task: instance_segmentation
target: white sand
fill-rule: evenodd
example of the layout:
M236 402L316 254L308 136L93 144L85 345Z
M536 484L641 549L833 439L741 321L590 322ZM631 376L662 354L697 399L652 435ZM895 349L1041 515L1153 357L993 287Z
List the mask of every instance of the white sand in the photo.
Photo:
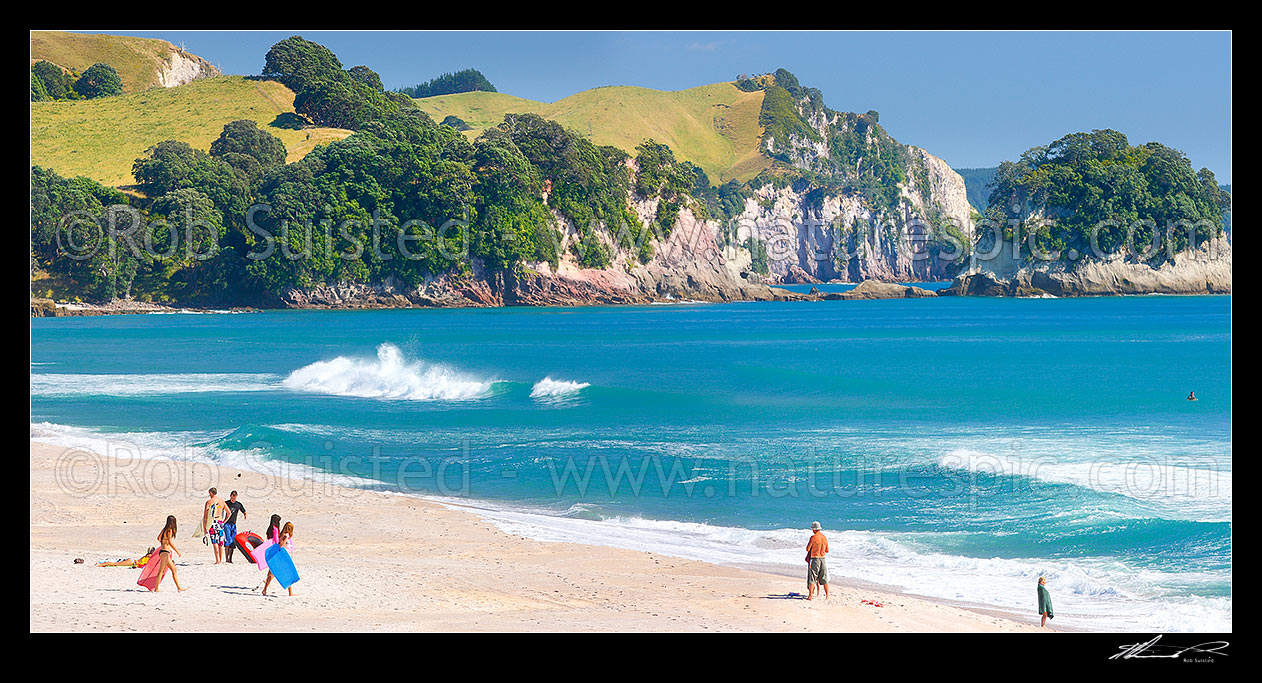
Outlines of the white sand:
M126 463L31 442L31 631L814 631L1040 631L1032 614L1027 624L882 590L834 584L830 601L787 599L788 592L805 592L804 581L773 574L606 547L540 542L506 534L475 515L411 497L366 491L185 462ZM273 511L295 524L295 562L302 577L292 598L273 584L266 598L259 594L264 575L238 555L234 564L214 565L212 550L192 537L210 485L225 498L231 489L239 489L250 516L237 526L262 534ZM179 582L189 590L178 594L168 574L158 594L137 586L138 569L93 567L99 560L138 557L153 545L168 513L178 516ZM864 598L880 601L882 609L860 604Z

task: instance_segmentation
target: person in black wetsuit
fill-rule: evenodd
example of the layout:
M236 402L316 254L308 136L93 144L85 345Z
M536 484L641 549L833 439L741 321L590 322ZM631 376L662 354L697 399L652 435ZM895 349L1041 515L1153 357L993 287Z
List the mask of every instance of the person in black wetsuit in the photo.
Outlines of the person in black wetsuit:
M235 539L237 532L236 522L238 513L242 514L244 518L248 520L248 514L243 504L238 501L238 492L234 490L231 494L226 506L230 513L224 524L226 537L229 539L229 543L226 547L226 562L231 563L234 550L236 546Z

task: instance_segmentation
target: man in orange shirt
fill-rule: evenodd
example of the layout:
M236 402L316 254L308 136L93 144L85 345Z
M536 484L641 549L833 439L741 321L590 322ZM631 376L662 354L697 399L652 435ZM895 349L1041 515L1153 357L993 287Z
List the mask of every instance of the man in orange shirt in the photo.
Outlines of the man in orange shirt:
M808 565L807 579L808 589L808 600L813 599L817 584L822 585L826 600L829 596L828 579L825 556L829 551L827 538L822 532L820 523L816 520L811 526L813 533L807 544L806 561Z

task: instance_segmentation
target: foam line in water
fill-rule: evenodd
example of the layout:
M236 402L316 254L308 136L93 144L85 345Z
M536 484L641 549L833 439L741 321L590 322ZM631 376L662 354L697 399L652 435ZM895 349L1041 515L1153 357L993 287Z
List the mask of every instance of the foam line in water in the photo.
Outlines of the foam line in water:
M410 400L420 401L477 399L488 395L495 381L470 377L444 365L420 360L406 360L399 348L389 342L378 346L375 360L339 356L331 360L316 362L294 371L282 381L284 387L296 391L352 397Z
M1046 575L1054 591L1058 614L1077 625L1100 630L1215 631L1231 629L1231 598L1170 595L1167 587L1192 581L1209 585L1231 580L1218 573L1168 573L1123 566L1115 560L974 558L922 549L916 533L889 534L852 530L826 530L830 540L829 571L835 575L898 588L912 594L991 607L1032 616L1034 585L1039 575ZM545 541L605 545L721 564L781 567L785 574L802 573L802 554L809 531L794 529L758 530L690 522L623 517L592 520L589 508L553 514L519 506L474 501L478 513L506 532ZM441 501L467 508L471 501Z
M278 375L253 373L126 374L81 374L31 373L30 378L31 395L36 396L59 396L82 395L107 396L135 396L192 393L240 392L252 392L276 390Z
M1139 458L1123 461L1110 457L1071 460L1065 457L1039 456L1025 458L987 453L965 448L957 448L942 456L937 463L944 468L1007 476L1021 476L1053 483L1067 484L1119 495L1168 508L1172 511L1204 521L1229 521L1231 517L1232 475L1230 470L1191 467L1163 462L1155 459Z
M331 472L304 464L278 460L264 448L237 449L220 447L217 442L226 436L221 432L182 431L178 432L110 432L45 422L31 422L30 437L32 441L68 449L82 450L119 459L124 463L140 460L162 460L204 462L296 481L306 480L354 488L377 485L373 481L353 476Z

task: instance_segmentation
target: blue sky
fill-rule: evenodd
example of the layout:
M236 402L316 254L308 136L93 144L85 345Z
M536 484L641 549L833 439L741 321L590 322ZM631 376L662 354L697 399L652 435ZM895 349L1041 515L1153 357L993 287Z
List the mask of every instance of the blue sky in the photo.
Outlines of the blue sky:
M388 88L414 85L447 71L477 67L504 93L551 102L578 91L604 85L631 85L670 90L734 79L740 73L768 72L783 66L797 75L802 84L821 89L830 108L846 111L879 110L882 124L900 141L924 147L956 167L991 166L1071 132L1107 127L1125 132L1133 144L1154 140L1185 151L1196 168L1208 166L1224 184L1231 181L1231 34L1226 32L578 32L328 32L118 31L122 34L164 38L219 65L228 74L258 74L269 46L295 32L331 48L347 67L363 63L378 72Z

